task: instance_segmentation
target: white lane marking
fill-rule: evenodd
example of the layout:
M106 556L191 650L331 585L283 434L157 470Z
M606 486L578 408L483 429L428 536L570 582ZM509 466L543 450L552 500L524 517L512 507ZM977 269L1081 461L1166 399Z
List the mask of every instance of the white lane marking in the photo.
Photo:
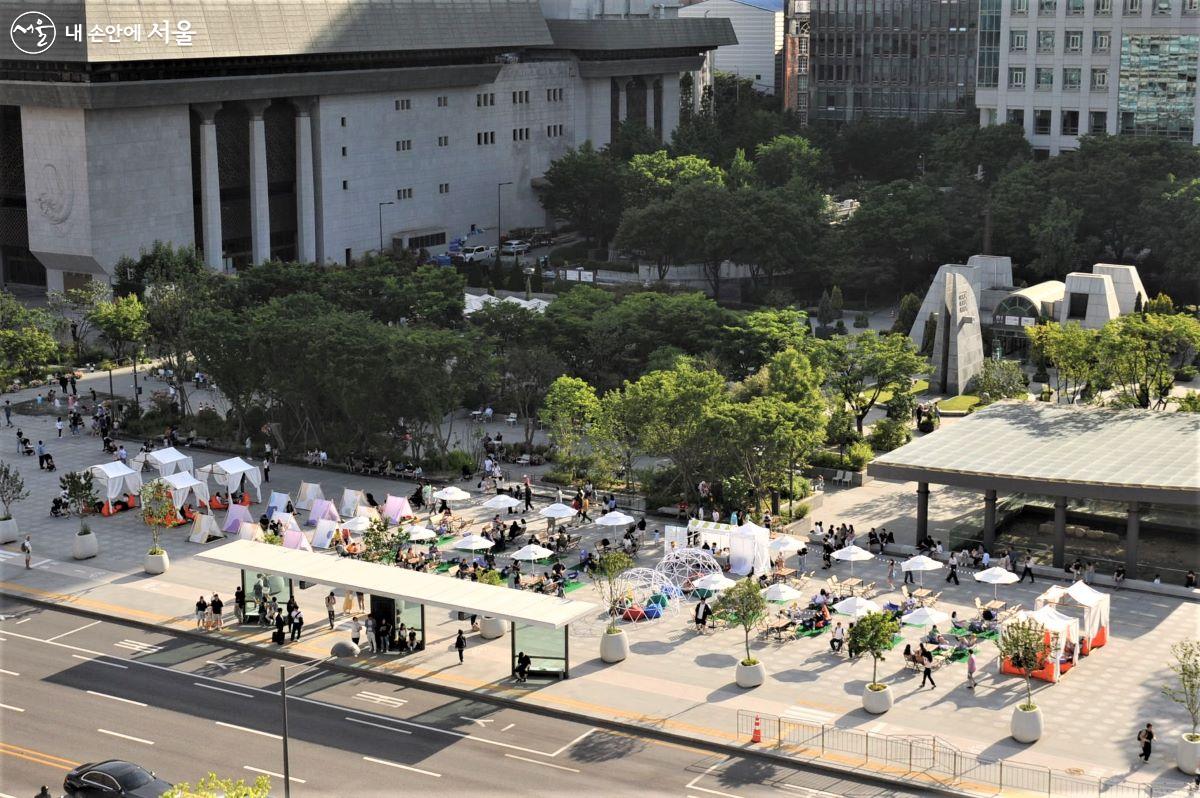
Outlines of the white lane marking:
M131 650L137 653L150 654L158 653L163 650L163 646L157 646L133 640L126 639L114 644L114 646Z
M253 699L254 695L248 693L207 684L200 682L193 682L194 685L207 689L218 691L242 697Z
M147 705L141 702L91 690L87 690L86 692L99 697L103 697L125 703L142 707L146 707Z
M363 720L346 716L345 720L363 725L366 725L399 733L408 735L412 735L412 732L387 725Z
M29 617L27 617L17 621L15 625L20 625L29 621L33 619Z
M242 766L246 770L270 776L274 778L282 779L284 778L282 774L254 767L247 765ZM295 777L289 776L289 780L293 782L302 784L307 783L306 780Z
M72 654L72 657L87 662L105 665L122 669L128 669L128 666L117 663L107 662L99 657L88 657L77 654Z
M590 728L570 742L550 754L551 758L556 757L576 744L597 730L596 728Z
M685 786L684 790L695 790L713 795L721 796L724 798L741 798L739 796L710 789L698 786L697 782L709 776L716 768L728 763L730 759L726 758L710 766Z
M293 688L320 677L327 674L319 670L312 674L297 680L290 682L289 686Z
M0 793L0 798L15 798L15 796L12 796L4 793Z
M216 725L259 735L275 739L282 739L281 735L279 735L229 723L221 721L215 721Z
M556 769L570 772L579 773L578 769L568 767L516 755L507 753L506 752L505 757Z
M505 732L515 726L515 723L510 723L500 730L501 732Z
M155 745L154 741L149 740L105 729L98 728L97 731L105 734L124 739L149 745Z
M0 674L16 677L20 675L19 673L11 671L4 669L0 669Z
M367 702L398 708L407 703L406 699L390 696L383 695L366 691L361 691L354 696L355 699Z
M836 794L814 789L781 782L777 782L775 786L782 787L803 793L809 796L817 796L820 798L836 798Z
M38 568L50 563L54 561L50 559L43 559L36 562L31 563L31 568Z
M465 716L460 716L460 719L467 721L476 723L480 725L481 727L486 728L486 723L494 722L493 719L483 719L473 718Z
M22 713L26 711L22 708L5 704L0 704L0 709L4 709Z
M91 627L101 623L101 621L97 620L66 632L60 634L45 640L44 642L51 643L61 638L75 633Z
M206 664L213 665L221 668L228 669L232 666L230 664L217 661L205 660Z
M441 778L441 774L412 767L391 761L365 756L362 758L367 761L409 771L433 777Z

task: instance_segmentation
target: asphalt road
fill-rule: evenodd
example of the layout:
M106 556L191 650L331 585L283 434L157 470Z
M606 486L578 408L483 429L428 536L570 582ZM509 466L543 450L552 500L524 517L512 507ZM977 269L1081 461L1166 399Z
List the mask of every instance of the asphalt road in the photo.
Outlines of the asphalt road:
M82 762L119 758L137 762L169 781L193 781L209 771L251 780L262 772L272 776L273 794L282 795L282 732L279 665L288 664L288 713L292 791L294 796L390 796L406 791L487 795L622 795L746 798L769 796L909 796L917 793L880 787L872 783L711 753L419 690L281 661L190 640L0 599L0 798L32 797L44 783L58 796L65 771Z

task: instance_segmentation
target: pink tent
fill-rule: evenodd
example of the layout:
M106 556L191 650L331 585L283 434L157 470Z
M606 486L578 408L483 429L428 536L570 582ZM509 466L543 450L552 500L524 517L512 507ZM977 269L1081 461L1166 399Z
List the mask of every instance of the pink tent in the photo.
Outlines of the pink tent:
M238 504L233 504L227 511L224 523L221 528L225 533L235 533L239 531L242 522L253 523L252 519L249 512L245 506Z
M284 548L295 549L312 552L312 547L303 531L296 529L288 529L284 531L283 540L283 544Z
M332 502L324 499L317 499L313 501L307 522L308 525L316 525L321 520L340 521L340 517L335 508Z
M382 510L383 517L397 524L402 518L411 517L415 516L407 499L403 497L399 497L389 494Z

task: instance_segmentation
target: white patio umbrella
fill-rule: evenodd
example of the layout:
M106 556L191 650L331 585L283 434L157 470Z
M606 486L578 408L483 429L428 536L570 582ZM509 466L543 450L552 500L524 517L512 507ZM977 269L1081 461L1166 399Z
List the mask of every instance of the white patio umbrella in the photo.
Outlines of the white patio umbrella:
M803 598L803 594L791 586L781 582L770 585L762 594L768 601L784 603L799 600Z
M873 612L880 612L881 608L877 604L872 601L858 597L850 597L834 605L833 609L838 613L851 616L857 619Z
M516 560L533 561L545 559L554 556L554 551L536 544L528 544L512 554L512 558Z
M927 556L923 555L917 555L902 562L901 567L904 572L913 571L921 573L921 583L923 587L923 573L926 571L938 570L944 567L942 563Z
M452 547L459 550L476 551L488 549L494 546L493 541L478 535L468 535L453 543Z
M567 505L560 503L554 503L540 510L539 513L542 517L555 519L557 520L570 518L578 513L575 509Z
M734 586L736 582L728 578L722 573L710 573L696 580L692 583L694 587L710 591L716 593Z
M785 535L781 535L770 542L769 547L769 551L773 554L783 553L785 556L800 550L806 548L805 544L796 538Z
M432 494L433 498L446 501L460 501L470 499L471 495L467 492L455 486L448 486Z
M949 619L949 614L936 609L927 607L922 607L902 616L902 622L909 625L920 626L942 623Z
M1016 583L1019 579L1018 575L999 566L995 566L974 574L974 579L977 581L992 584L994 588L994 599L997 598L998 589L998 585Z
M834 551L831 556L835 559L850 562L850 571L852 577L853 575L853 563L856 561L864 561L871 560L875 558L874 554L856 545L850 545Z
M353 532L361 532L366 530L370 525L372 519L365 516L358 516L344 520L338 527L347 529Z
M416 542L435 539L437 536L436 532L431 528L418 525L410 525L402 527L402 531L408 534L410 541Z
M482 506L489 509L505 510L519 506L524 502L506 494L500 494L482 503Z
M631 524L636 523L636 519L619 511L614 510L598 518L595 523L601 526L614 527L627 526Z

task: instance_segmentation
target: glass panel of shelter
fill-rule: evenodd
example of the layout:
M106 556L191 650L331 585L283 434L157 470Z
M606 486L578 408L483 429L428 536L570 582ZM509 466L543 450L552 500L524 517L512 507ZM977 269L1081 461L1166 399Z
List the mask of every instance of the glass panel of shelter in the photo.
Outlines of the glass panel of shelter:
M241 569L241 582L246 598L246 619L261 621L261 606L267 597L274 597L281 608L286 606L287 602L292 598L293 588L292 581L288 578L260 571L249 571Z
M370 613L375 620L375 627L379 630L381 621L386 620L388 640L387 653L406 653L422 650L425 645L425 608L422 604L379 596L370 595ZM404 639L399 638L402 626L404 631Z
M518 656L524 652L531 660L529 676L549 676L557 678L566 678L569 674L569 628L564 626L561 630L513 622L511 635L512 667L514 674L517 667Z

